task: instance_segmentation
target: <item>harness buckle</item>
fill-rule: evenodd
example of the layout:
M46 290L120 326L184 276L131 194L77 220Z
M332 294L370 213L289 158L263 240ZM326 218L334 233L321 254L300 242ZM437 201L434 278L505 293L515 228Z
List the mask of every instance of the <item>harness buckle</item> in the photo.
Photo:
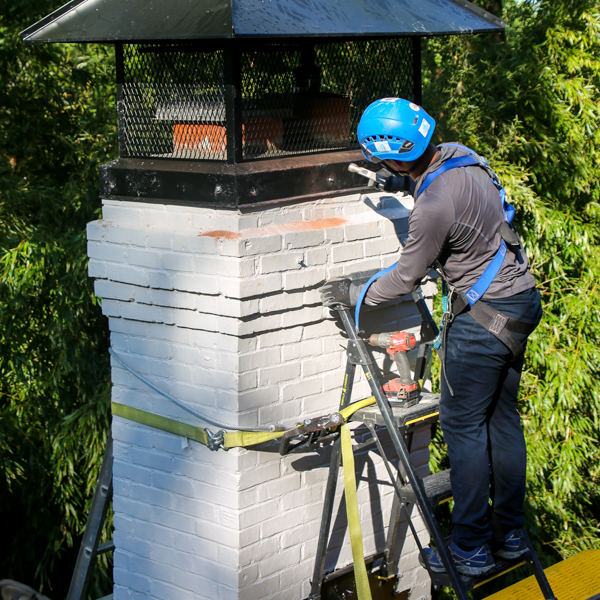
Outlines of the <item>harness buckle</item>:
M226 450L224 443L224 438L225 430L220 430L213 434L209 429L205 429L207 435L208 441L207 447L212 451L216 451L220 449Z
M451 324L456 316L450 311L452 310L447 310L449 311L444 312L441 319L441 323L445 326Z

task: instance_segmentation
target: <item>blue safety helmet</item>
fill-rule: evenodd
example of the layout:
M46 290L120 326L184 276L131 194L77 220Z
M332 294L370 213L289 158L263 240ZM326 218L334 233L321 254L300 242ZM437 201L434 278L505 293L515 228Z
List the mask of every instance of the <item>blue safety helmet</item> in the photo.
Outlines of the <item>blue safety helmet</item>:
M375 163L385 160L413 161L419 158L425 151L431 139L435 126L435 121L418 105L400 98L385 98L376 101L367 107L363 114L359 123L357 132L359 144L366 159Z

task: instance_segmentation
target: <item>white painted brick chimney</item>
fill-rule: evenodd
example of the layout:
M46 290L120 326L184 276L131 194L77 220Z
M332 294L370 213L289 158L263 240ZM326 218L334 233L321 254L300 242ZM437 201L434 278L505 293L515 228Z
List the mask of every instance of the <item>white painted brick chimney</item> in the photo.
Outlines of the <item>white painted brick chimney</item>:
M103 201L103 218L88 225L89 273L109 321L112 348L127 364L165 391L201 411L233 425L248 427L278 423L291 426L304 418L326 414L338 406L345 363L344 342L332 314L321 306L317 289L328 278L345 273L388 266L398 258L400 236L406 234L412 200L373 193L245 212L122 201ZM300 600L308 596L319 528L328 463L327 453L287 455L253 450L212 451L198 443L116 417L113 421L114 453L114 599L215 600ZM357 456L359 505L366 555L382 549L393 493L384 466L374 453ZM112 360L113 401L183 421L193 419L140 382ZM412 600L429 599L428 574L418 565L416 545L409 534L399 536L401 578L398 590L412 589ZM363 314L364 325L385 323L385 330L409 329L417 333L420 320L412 303L401 301L390 307ZM343 507L338 506L343 486L340 481L333 517L334 533L329 547L326 569L340 568L352 562ZM429 428L414 436L413 459L422 474L428 473ZM353 400L370 396L364 378L357 379ZM429 539L422 523L417 519L424 543Z

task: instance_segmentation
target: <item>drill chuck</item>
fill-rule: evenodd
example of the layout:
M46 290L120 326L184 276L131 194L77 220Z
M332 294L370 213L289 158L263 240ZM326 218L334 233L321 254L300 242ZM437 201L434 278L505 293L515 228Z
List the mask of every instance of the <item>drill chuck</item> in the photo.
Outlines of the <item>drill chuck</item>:
M375 334L371 335L368 339L368 343L373 346L384 348L389 348L392 343L392 333L381 333L379 334Z
M416 339L414 335L403 331L399 331L401 332L373 334L367 340L370 345L393 350L395 351L404 352L411 350L416 347Z

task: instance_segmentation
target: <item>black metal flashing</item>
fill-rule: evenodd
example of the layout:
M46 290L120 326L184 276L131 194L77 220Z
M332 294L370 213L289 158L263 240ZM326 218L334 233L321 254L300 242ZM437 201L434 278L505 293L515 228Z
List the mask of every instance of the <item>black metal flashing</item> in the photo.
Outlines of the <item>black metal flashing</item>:
M466 0L170 0L73 0L21 33L24 42L74 42L97 43L177 41L190 41L203 39L310 37L380 37L448 35L500 30L506 25L503 21Z
M360 151L348 151L234 164L170 160L166 159L117 159L100 167L100 196L104 199L150 202L154 201L169 204L235 208L258 203L326 197L365 188L365 178L348 171L347 167L351 162L366 163Z

